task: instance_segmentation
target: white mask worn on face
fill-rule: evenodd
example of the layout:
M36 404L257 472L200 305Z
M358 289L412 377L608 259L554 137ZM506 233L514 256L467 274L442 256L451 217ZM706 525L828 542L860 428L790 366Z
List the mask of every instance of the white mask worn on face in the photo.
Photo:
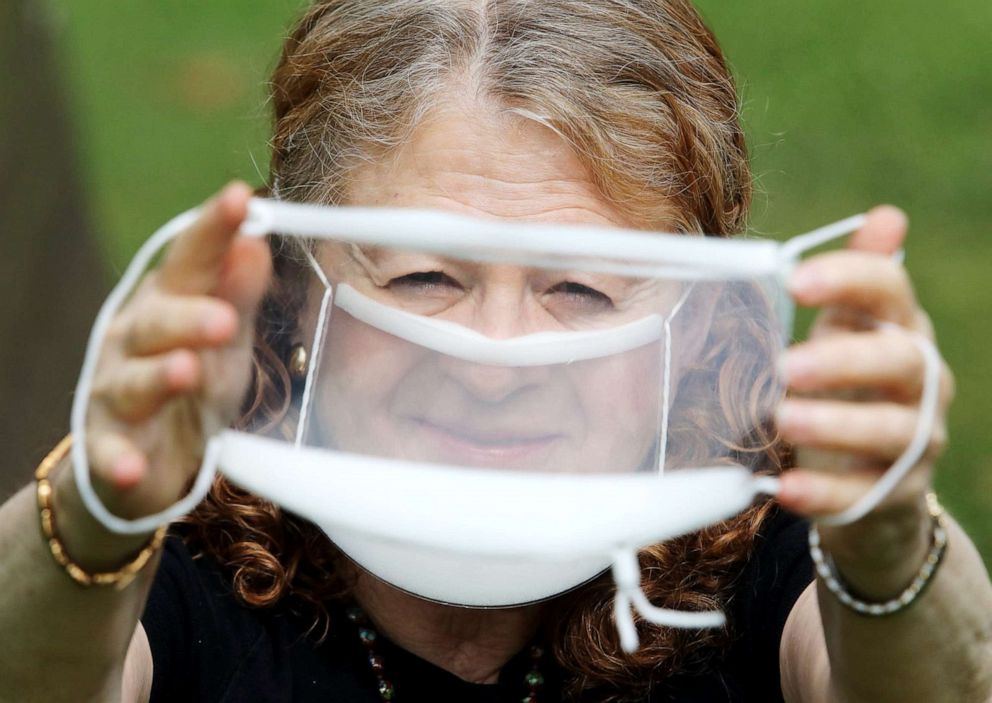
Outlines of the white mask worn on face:
M308 368L291 436L216 429L209 436L200 471L189 494L165 511L133 521L110 514L93 491L85 449L86 417L95 366L110 322L158 251L192 222L197 211L181 214L158 231L140 250L98 315L87 349L72 411L74 473L81 496L89 511L112 532L145 533L193 509L205 496L218 469L240 486L319 525L345 554L388 583L429 600L471 607L505 607L547 599L582 584L611 566L616 586L616 620L625 651L638 648L633 608L649 623L692 628L721 626L722 612L681 612L654 607L641 591L637 549L714 524L747 508L758 494L775 494L778 479L756 473L761 431L784 392L774 370L791 328L792 305L784 284L802 253L858 229L865 221L861 215L781 243L770 241L649 233L580 226L514 224L419 210L312 206L253 199L241 234L256 237L274 233L297 239L310 300L292 323L310 336ZM924 453L938 406L939 357L931 341L914 336L927 364L917 433L903 455L858 503L824 522L842 525L864 516L900 481ZM753 414L742 429L726 418L749 402ZM738 401L729 410L713 400L718 392ZM730 359L740 378L719 373Z

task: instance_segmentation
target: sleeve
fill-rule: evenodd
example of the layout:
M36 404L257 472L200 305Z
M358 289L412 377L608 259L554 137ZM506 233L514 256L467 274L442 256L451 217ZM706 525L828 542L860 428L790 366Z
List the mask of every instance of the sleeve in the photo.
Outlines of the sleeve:
M797 600L814 578L814 570L808 547L809 522L777 509L766 522L756 539L754 552L744 572L731 607L739 637L734 649L739 653L739 676L748 694L746 700L763 701L782 701L779 659L780 644L786 621Z

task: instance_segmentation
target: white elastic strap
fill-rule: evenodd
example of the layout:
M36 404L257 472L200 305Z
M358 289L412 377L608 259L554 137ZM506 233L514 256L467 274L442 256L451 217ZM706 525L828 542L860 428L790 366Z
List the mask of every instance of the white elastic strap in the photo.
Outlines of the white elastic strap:
M686 629L699 629L725 626L726 620L724 613L720 611L690 612L661 608L652 605L640 588L641 574L636 551L632 549L622 549L615 552L612 571L616 589L614 608L616 624L623 650L628 653L634 653L640 645L633 614L634 609L647 621L653 624Z
M906 449L878 481L852 506L837 514L819 518L818 522L825 525L839 526L857 521L876 507L907 475L926 452L934 426L938 409L941 366L940 354L932 341L921 335L910 332L890 322L878 322L879 328L909 335L924 359L924 380L917 422L913 437ZM786 264L785 268L790 268L803 253L859 229L865 224L867 216L857 215L793 238L783 244L781 249ZM900 249L892 254L892 259L901 265L905 257L904 251Z
M804 253L840 237L854 232L861 228L867 220L866 214L859 214L791 238L782 244L780 252L784 260L789 263L794 263Z
M786 274L803 254L833 240L853 233L865 225L868 217L862 213L791 238L782 244L780 251L784 263L783 270ZM905 250L900 248L891 254L891 258L896 264L903 265L905 257Z
M99 311L89 338L71 409L70 424L74 439L72 449L74 477L81 498L88 511L110 531L122 534L139 534L153 531L158 527L187 512L202 499L209 487L212 476L202 470L189 494L183 499L164 511L135 520L126 520L113 514L103 505L92 486L86 449L87 442L86 418L96 367L107 331L115 315L132 291L154 257L165 245L193 223L199 215L199 209L193 209L173 218L142 245Z
M763 494L771 496L775 496L778 492L780 488L781 482L779 478L774 476L757 476L754 480L754 489L756 494Z
M249 204L249 216L242 230L251 234L270 232L430 252L450 257L548 267L559 266L565 257L570 268L644 276L661 276L681 280L745 278L775 274L780 263L778 243L770 241L738 240L580 225L513 223L412 208L329 207L255 198Z
M661 337L663 318L657 313L612 329L565 332L543 332L506 339L493 339L456 323L406 312L378 302L359 293L346 284L338 284L334 304L355 318L375 328L417 345L453 357L490 366L524 367L571 363L623 353L656 341Z
M939 402L941 367L941 357L934 343L922 335L908 331L898 325L888 322L881 322L878 327L897 333L908 335L919 350L924 360L924 380L917 422L913 438L903 453L877 482L853 505L840 513L817 519L820 524L834 526L849 524L859 520L876 507L905 477L925 454L935 425Z

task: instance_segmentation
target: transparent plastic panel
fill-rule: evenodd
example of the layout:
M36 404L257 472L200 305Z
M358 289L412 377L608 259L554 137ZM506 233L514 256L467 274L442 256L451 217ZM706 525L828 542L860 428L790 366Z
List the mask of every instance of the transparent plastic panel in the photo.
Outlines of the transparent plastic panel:
M740 463L758 469L763 467L769 420L782 390L773 371L783 341L782 322L761 281L694 280L692 276L631 275L619 262L604 262L599 272L595 260L558 258L559 266L535 265L531 254L503 251L499 262L477 261L404 249L335 241L302 244L307 265L306 301L291 325L308 344L311 368L297 403L299 418L295 441L301 445L381 458L458 467L573 474L656 472Z

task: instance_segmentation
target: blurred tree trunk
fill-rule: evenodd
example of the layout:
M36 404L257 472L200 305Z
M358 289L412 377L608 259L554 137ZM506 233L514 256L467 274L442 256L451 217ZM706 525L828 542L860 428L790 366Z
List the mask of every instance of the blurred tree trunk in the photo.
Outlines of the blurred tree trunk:
M53 40L54 27L47 3L39 0L1 0L0 5L0 159L0 408L0 447L0 500L29 480L34 466L52 445L67 431L69 406L89 327L107 287L84 204L65 89Z

